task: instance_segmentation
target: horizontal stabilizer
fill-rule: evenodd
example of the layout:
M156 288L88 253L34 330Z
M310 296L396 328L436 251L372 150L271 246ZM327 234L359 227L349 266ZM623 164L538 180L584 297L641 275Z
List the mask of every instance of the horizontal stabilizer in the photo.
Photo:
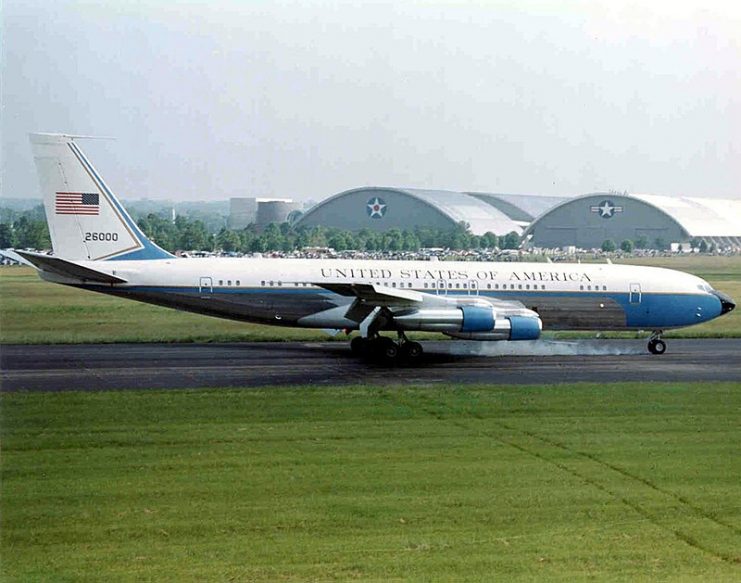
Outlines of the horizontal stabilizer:
M117 276L86 267L73 262L56 257L48 255L26 251L16 251L16 253L30 262L33 266L42 271L52 273L63 277L80 280L104 283L126 283L126 280Z
M0 252L0 257L4 257L11 260L26 266L34 267L32 263L20 256L17 252L12 249L2 249Z
M423 293L412 290L401 289L371 284L345 283L329 283L323 282L312 284L344 296L354 296L369 304L376 305L389 305L412 304L422 302L424 297Z

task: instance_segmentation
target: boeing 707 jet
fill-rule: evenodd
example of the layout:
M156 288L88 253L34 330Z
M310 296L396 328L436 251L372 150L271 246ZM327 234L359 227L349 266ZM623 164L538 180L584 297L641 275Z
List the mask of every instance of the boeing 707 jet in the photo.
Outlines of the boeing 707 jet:
M153 304L222 318L281 326L359 331L350 344L355 353L376 355L391 362L401 356L413 361L422 354L422 345L407 338L409 331L436 331L455 338L488 341L538 340L543 330L651 330L648 348L653 355L665 352L664 330L707 322L736 308L732 299L695 275L668 269L622 265L471 262L390 261L250 258L179 258L162 249L145 236L81 150L76 137L58 134L31 134L31 143L40 180L53 251L52 255L18 251L48 281ZM394 331L396 339L380 334Z

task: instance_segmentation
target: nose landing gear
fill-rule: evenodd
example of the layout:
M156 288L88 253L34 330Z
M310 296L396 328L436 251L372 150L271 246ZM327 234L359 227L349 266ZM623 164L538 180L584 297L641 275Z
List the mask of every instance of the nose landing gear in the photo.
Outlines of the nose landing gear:
M649 352L655 355L661 355L665 353L666 349L666 343L660 338L664 331L658 330L660 331L654 331L649 339L647 347Z

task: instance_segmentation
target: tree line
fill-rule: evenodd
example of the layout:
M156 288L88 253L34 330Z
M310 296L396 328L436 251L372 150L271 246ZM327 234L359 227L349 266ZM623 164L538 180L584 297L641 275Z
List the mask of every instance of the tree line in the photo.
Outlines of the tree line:
M441 229L422 227L411 229L393 229L383 232L377 232L366 229L355 232L336 228L319 226L311 227L304 226L296 228L288 223L270 224L260 229L254 224L240 230L232 230L224 227L216 234L210 235L201 221L190 221L180 216L173 222L154 215L149 215L139 221L141 229L159 245L168 251L181 250L219 250L229 253L247 253L279 251L288 252L308 248L331 248L338 251L352 250L365 251L416 251L422 248L438 247L459 250L487 248L517 249L521 242L519 235L513 232L499 237L490 232L480 236L472 234L466 224L462 223L451 229Z
M352 250L367 251L416 251L422 248L445 248L457 250L466 250L487 248L518 249L522 240L516 232L498 236L490 232L480 236L472 234L464 222L451 229L420 227L412 229L392 229L383 233L364 229L358 232L320 226L295 228L288 223L271 224L261 229L253 225L240 230L231 230L224 227L216 233L211 233L202 220L179 216L173 221L152 213L140 218L137 222L144 233L159 246L168 251L219 251L241 253L268 252L275 251L288 252L308 248L332 248L338 251ZM52 247L42 205L30 211L5 213L0 224L0 248L21 248L48 249Z

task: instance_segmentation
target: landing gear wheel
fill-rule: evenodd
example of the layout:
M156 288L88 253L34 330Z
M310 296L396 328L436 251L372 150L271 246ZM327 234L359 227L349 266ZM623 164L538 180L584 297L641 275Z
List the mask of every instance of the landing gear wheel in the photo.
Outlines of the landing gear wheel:
M393 362L399 357L399 348L398 344L388 337L380 337L374 341L374 351L376 356L381 360L388 362Z
M648 342L648 349L650 353L657 355L661 355L665 353L666 349L666 344L663 340L659 339L653 339Z
M353 355L358 356L362 356L367 353L369 345L369 339L358 336L353 338L350 343L350 347Z
M420 359L423 353L423 349L421 343L408 341L402 345L402 352L404 357L408 360L413 362Z

